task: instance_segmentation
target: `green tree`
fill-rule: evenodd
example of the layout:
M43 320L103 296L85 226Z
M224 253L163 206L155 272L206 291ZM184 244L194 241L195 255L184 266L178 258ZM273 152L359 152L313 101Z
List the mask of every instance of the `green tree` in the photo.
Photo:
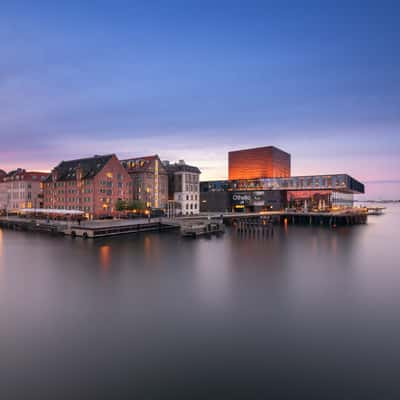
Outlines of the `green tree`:
M115 205L116 210L120 212L126 210L127 208L127 202L121 199L117 199L119 200L116 203L116 207Z
M134 210L141 211L145 209L145 204L143 201L139 200L133 200L128 203L127 208L129 210Z

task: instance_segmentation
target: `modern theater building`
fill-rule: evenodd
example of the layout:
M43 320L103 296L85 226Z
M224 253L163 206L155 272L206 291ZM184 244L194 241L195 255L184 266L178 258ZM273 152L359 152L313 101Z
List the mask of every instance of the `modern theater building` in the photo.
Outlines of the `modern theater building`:
M220 212L224 211L251 212L274 210L280 210L285 208L318 209L331 209L337 207L352 207L354 195L364 193L364 185L347 174L315 175L301 176L291 176L291 163L290 154L271 146L259 148L235 151L228 154L229 167L228 180L200 182L200 211L205 212Z

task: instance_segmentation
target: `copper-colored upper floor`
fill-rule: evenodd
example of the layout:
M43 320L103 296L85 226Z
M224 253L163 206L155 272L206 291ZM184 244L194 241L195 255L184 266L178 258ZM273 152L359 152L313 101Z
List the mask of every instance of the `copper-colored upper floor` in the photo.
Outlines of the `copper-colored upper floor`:
M265 178L285 178L290 176L291 170L290 154L287 153L273 146L269 146L265 147L262 147L228 152L228 157L229 171L228 175L230 180Z

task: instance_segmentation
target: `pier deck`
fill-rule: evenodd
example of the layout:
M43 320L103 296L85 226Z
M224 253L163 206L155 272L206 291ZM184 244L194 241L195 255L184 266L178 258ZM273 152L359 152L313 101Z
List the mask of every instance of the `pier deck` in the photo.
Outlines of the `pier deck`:
M258 213L215 213L195 215L171 219L164 218L117 220L103 220L83 221L79 224L72 221L52 221L40 219L31 219L15 217L0 217L0 227L18 230L45 232L88 238L93 238L151 231L160 231L181 228L192 221L203 222L222 218L223 222L227 224L236 225L240 222L250 223L267 219L272 223L279 224L323 225L333 227L346 225L367 224L368 213L363 209L349 209L325 212L311 212L277 211Z
M83 221L79 224L74 221L49 221L41 219L29 219L10 216L12 217L0 217L0 226L11 229L28 231L45 232L67 235L75 237L92 238L142 232L155 231L159 231L171 229L175 229L180 226L175 222L159 218L154 218L150 220L144 219L118 220L103 220Z

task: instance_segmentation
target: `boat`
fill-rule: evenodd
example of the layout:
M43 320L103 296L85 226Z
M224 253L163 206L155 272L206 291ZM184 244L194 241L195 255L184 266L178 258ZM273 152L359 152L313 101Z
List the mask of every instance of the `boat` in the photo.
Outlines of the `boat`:
M384 213L385 207L367 207L367 214L370 215L383 215Z

